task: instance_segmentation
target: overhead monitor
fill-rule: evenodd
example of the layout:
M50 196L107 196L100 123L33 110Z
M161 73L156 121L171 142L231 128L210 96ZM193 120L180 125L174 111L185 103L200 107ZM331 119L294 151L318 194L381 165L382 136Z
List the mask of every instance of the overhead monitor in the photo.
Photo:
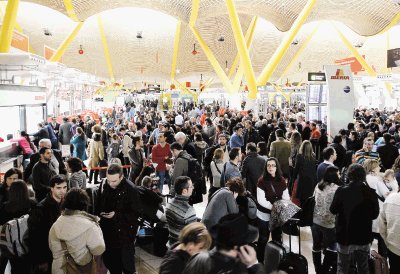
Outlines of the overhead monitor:
M387 51L387 68L398 67L400 67L400 48L394 48L396 49L391 49Z

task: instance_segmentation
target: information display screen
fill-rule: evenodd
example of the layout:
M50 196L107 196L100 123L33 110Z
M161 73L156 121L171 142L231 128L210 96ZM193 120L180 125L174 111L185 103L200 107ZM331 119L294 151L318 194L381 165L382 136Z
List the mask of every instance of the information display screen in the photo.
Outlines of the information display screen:
M320 103L325 104L327 103L328 93L328 86L326 85L322 85L320 97L321 100Z
M309 92L308 103L312 104L319 103L320 101L320 90L321 86L319 85L310 85L309 88Z

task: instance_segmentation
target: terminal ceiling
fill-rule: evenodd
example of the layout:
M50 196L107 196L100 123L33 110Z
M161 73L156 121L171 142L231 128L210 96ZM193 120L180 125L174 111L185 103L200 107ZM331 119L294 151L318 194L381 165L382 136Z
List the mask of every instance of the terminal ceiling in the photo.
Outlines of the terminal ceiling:
M177 66L180 72L175 78L183 80L198 81L202 73L204 79L211 77L217 79L211 66L188 26L192 4L192 0L120 0L116 1L98 0L71 0L77 18L85 23L78 35L63 56L63 61L67 66L108 78L108 73L97 23L97 16L100 15L103 21L116 81L122 80L126 83L133 81L161 81L169 78L171 67L176 24L178 20L183 21L182 25ZM317 24L321 22L319 30L286 76L292 81L305 80L307 71L320 71L324 64L332 64L334 60L349 57L351 53L343 44L332 26L331 21L336 24L353 44L364 44L357 50L366 55L366 61L379 72L386 72L386 50L388 46L386 34L379 34L393 19L400 11L400 5L391 0L319 0L296 38L299 43L291 46L272 77L273 81L278 79L298 49ZM243 32L245 33L253 16L259 16L250 55L256 76L261 72L300 12L306 4L307 0L236 0L235 4L238 11ZM68 15L63 0L34 0L20 3L17 21L24 31L30 38L31 46L37 54L42 54L44 44L56 49L76 24ZM195 25L223 68L230 67L237 53L226 5L224 0L201 0L198 17ZM389 48L400 47L400 26L396 25L390 32L389 41ZM51 29L52 36L44 36L43 28ZM85 52L82 56L77 53L81 44ZM137 31L142 31L143 39L136 39ZM194 42L199 53L192 56ZM225 39L224 43L217 40L222 34ZM2 1L3 9L6 2Z

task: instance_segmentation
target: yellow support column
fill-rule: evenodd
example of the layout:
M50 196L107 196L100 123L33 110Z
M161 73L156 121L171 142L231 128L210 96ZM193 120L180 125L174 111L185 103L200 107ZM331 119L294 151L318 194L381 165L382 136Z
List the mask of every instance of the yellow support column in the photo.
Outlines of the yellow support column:
M189 24L189 26L194 27L197 19L199 10L200 0L192 0L192 6L190 19Z
M247 48L250 50L253 39L256 25L257 21L257 16L253 17L251 22L247 30L245 37ZM238 63L240 59L239 53L237 53L229 71L228 77L230 78L233 74L234 73Z
M293 57L288 65L285 69L280 77L276 82L278 82L286 76L288 72L300 55L308 45L312 38L315 34L317 31L320 25L320 23L319 22L316 26L304 42Z
M19 4L20 0L9 0L7 4L5 15L2 24L0 36L0 53L8 53L11 47L11 43L14 29L16 24L16 19L18 11Z
M393 19L383 30L378 33L381 34L387 31L394 26L400 21L400 11Z
M241 28L239 19L233 0L226 0L229 16L236 44L240 57L242 65L244 69L244 74L247 81L247 85L249 89L249 93L248 97L253 100L256 99L257 91L257 85L250 57L249 52L247 48L244 36Z
M312 10L317 1L318 0L309 0L308 2L296 19L289 32L275 52L265 67L260 75L257 79L257 85L266 85L271 76L278 65L292 42Z
M54 62L58 62L61 58L70 44L71 44L79 32L82 27L84 23L85 22L79 22L76 26L72 31L61 44L56 51L56 53L51 57L50 61Z
M71 0L64 0L64 5L68 15L71 19L77 22L80 20L78 19L73 7L72 2Z
M181 26L181 21L178 21L176 28L174 43L174 48L172 60L171 73L171 80L172 82L175 78L176 74L176 68L177 60L179 49L180 38Z
M112 82L114 82L115 81L112 64L110 54L108 45L104 29L104 26L100 15L97 16L98 22L98 26L100 34L100 36L103 46L104 53L106 61L108 72Z
M193 26L190 26L191 29L195 37L199 44L215 71L217 75L221 81L224 87L228 92L232 92L232 85L224 71L218 62L216 58L199 33L198 32Z

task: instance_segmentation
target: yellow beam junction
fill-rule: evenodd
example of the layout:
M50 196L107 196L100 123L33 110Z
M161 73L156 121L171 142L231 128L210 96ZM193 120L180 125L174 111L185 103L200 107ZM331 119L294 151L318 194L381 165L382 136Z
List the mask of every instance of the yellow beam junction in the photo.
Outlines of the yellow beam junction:
M63 0L66 11L69 17L73 20L77 22L79 22L80 21L77 16L75 12L73 7L72 0Z
M110 54L108 45L104 29L104 27L102 19L100 15L97 16L97 17L99 32L100 32L100 36L103 46L104 53L108 71L110 77L112 82L114 82L115 81L112 64Z
M178 21L177 23L175 35L174 44L174 48L172 60L171 73L171 80L172 82L175 78L176 74L176 68L178 55L179 49L180 38L181 26L181 21Z
M257 85L251 61L249 52L246 45L245 38L244 38L236 8L232 0L226 0L227 7L232 28L236 44L240 57L241 63L244 69L244 73L249 91L248 97L251 99L256 99L257 91Z
M192 6L190 20L189 22L189 26L194 27L198 16L199 8L200 4L200 0L192 0Z
M18 11L19 4L20 0L9 0L7 4L6 10L1 29L0 38L0 53L8 53L11 47L11 43L14 29L16 24L16 19Z
M195 28L194 26L190 26L191 29L195 37L199 44L215 71L217 75L221 81L224 87L228 92L232 92L232 85L229 79L222 68L218 62L216 58L199 33Z
M390 29L397 24L400 20L400 11L387 26L381 31L378 33L380 34L384 33Z
M266 84L270 78L286 52L305 21L308 17L317 1L318 0L309 0L306 5L298 16L288 33L267 64L260 75L257 79L257 85L266 85Z
M58 62L62 57L66 50L73 41L79 32L82 27L84 23L85 22L79 22L72 31L61 44L56 51L56 53L51 57L50 61L54 62Z
M355 47L352 44L344 35L336 25L336 24L333 23L334 27L342 41L351 52L353 55L366 71L367 71L368 75L372 76L376 76L377 74L372 68L359 53Z
M318 29L320 25L320 23L318 23L310 34L297 51L286 68L285 69L280 77L276 82L278 82L285 77L298 58L300 55L308 45L312 38L314 36Z

